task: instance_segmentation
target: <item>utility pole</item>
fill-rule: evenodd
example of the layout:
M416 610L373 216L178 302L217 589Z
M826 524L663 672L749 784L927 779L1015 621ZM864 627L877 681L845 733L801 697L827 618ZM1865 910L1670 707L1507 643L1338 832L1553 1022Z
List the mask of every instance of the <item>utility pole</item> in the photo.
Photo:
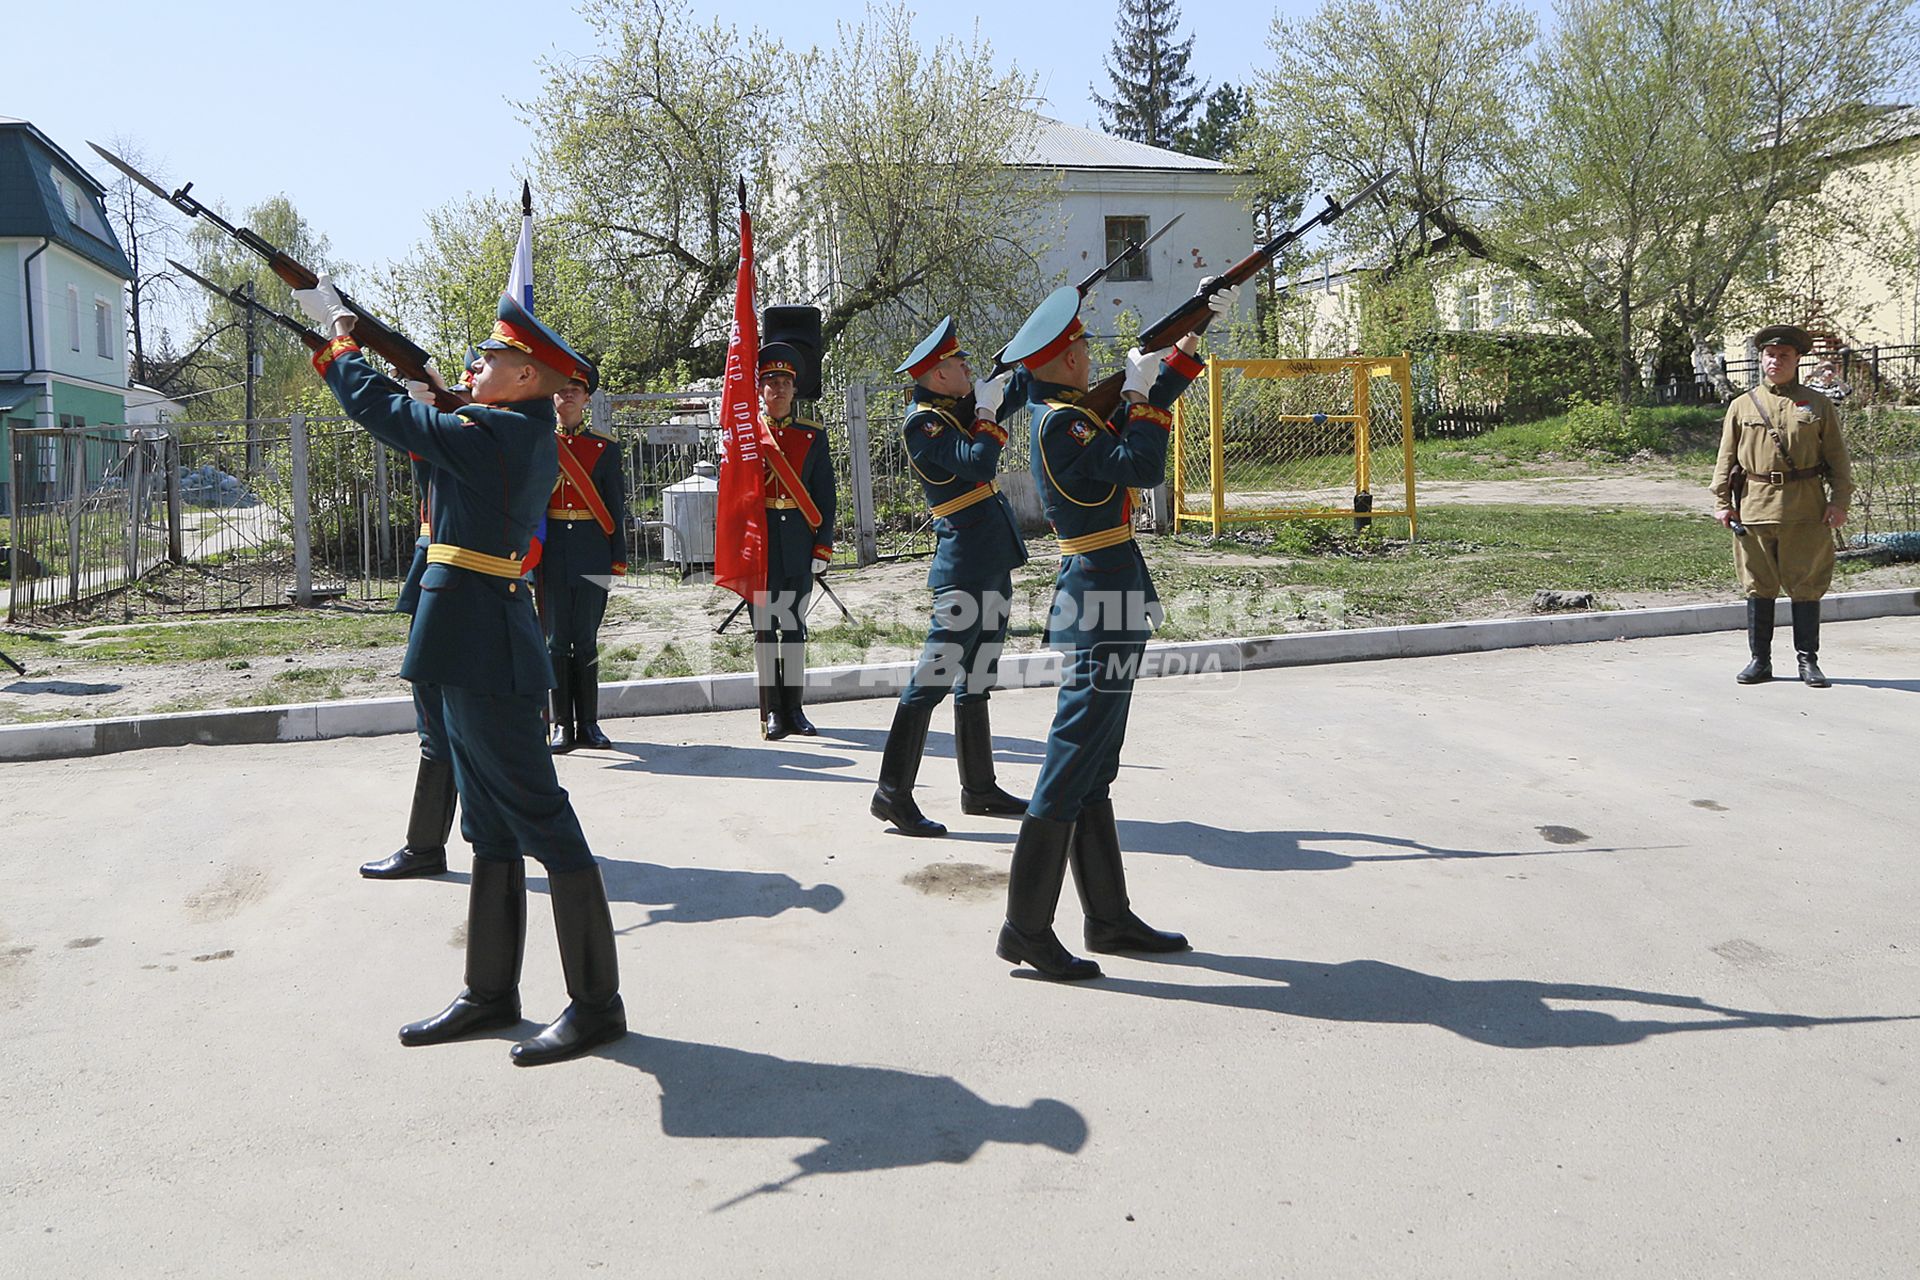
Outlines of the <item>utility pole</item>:
M261 464L261 439L259 429L255 422L256 412L256 378L257 356L255 317L255 308L248 306L243 308L245 317L246 355L244 417L246 421L246 472L249 477L258 475ZM254 296L254 282L250 278L241 286L250 301Z

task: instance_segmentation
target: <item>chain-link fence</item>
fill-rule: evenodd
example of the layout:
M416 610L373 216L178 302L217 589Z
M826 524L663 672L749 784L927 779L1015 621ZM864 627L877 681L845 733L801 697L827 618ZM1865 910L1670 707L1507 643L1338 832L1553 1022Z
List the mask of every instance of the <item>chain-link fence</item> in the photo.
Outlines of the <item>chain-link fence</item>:
M1852 522L1859 532L1865 535L1920 532L1920 410L1882 405L1864 405L1842 408L1842 425L1852 463L1856 488L1851 509Z
M1204 410L1184 397L1177 408L1169 479L1175 528L1204 525L1218 534L1231 524L1285 519L1392 516L1405 518L1412 533L1417 521L1412 447L1413 423L1411 378L1406 357L1208 361Z
M138 579L168 557L169 482L176 452L168 436L109 427L16 428L12 432L7 474L12 505L5 537L10 621L109 592Z
M119 428L16 431L8 475L15 508L6 563L13 573L8 618L49 621L258 608L326 600L373 602L393 597L409 565L419 521L418 498L407 461L345 418L292 418L177 424L142 434ZM615 441L629 489L628 581L647 575L687 579L711 567L719 451L716 390L593 398L593 413ZM835 561L849 566L931 553L935 541L924 495L905 454L902 435L905 395L858 386L817 406L813 416L826 428L837 484ZM1016 428L1003 466L1025 469L1026 432Z

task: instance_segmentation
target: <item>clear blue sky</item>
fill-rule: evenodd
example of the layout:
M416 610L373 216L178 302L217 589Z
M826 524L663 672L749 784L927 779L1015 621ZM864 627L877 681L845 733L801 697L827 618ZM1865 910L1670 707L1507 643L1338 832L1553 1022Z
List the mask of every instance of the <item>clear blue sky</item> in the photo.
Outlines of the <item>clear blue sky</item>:
M346 261L368 268L405 256L421 234L424 212L470 190L509 192L531 154L531 139L509 102L534 98L540 89L537 57L589 53L594 47L589 28L570 5L538 0L520 7L522 37L495 48L514 8L435 0L389 0L385 4L288 8L229 0L177 0L165 5L91 6L64 0L23 0L4 21L14 56L0 82L0 114L29 119L105 183L114 175L84 144L125 138L145 151L170 185L193 180L197 196L236 209L284 191ZM965 5L916 7L915 31L929 42L947 33L968 34L975 20L999 57L1038 74L1048 113L1073 124L1098 125L1088 83L1105 80L1101 62L1112 42L1115 0L1091 0L1051 8L1019 0L975 0ZM1277 4L1291 13L1316 7L1301 0L1184 0L1181 32L1196 37L1191 68L1202 82L1245 81L1266 57L1265 39ZM864 7L855 0L695 0L696 10L746 29L758 25L791 46L832 45L835 18L857 19Z

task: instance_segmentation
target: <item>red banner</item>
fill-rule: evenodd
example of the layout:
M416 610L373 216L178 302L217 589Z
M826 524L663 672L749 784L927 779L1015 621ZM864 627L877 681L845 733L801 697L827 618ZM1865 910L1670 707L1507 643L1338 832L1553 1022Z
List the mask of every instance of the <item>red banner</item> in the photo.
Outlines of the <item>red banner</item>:
M763 461L760 438L760 407L757 380L758 337L750 219L743 203L740 222L740 256L734 308L723 387L720 424L724 452L719 480L715 556L715 583L747 599L765 591L767 576L767 539Z

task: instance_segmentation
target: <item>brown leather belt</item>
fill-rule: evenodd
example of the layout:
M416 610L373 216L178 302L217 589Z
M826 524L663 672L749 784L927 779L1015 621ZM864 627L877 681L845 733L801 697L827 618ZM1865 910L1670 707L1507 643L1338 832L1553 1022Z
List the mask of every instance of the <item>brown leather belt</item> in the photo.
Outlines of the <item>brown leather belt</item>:
M1828 474L1830 469L1824 465L1819 466L1766 472L1747 472L1748 479L1777 486L1801 480L1822 477Z

